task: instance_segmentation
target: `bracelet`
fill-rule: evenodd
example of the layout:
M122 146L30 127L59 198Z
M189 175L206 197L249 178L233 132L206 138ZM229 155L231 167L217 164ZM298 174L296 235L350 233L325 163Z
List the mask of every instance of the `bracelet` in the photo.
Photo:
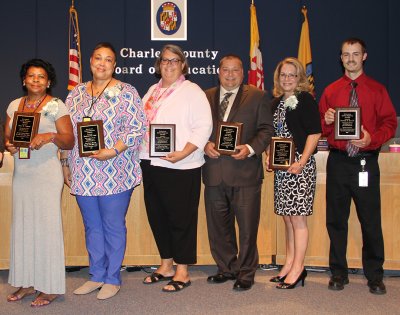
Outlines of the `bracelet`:
M68 158L61 158L60 160L62 168L63 167L69 167L69 165Z
M119 150L114 147L112 147L112 148L115 152L117 156L120 154Z
M55 141L56 133L52 133L52 136L50 141L55 144Z

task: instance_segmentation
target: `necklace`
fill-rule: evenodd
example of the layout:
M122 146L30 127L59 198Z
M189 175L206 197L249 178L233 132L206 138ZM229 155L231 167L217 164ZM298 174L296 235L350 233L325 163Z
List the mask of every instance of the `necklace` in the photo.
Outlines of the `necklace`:
M47 95L46 93L42 98L37 99L37 100L30 104L29 102L28 104L28 95L25 99L24 103L24 107L26 107L28 109L36 109L42 102Z
M47 94L45 94L42 98L37 100L36 102L32 104L28 104L27 101L28 97L29 96L25 97L23 108L22 110L23 112L25 108L30 109L34 109L33 113L34 112L36 112L37 108L40 106L47 96Z

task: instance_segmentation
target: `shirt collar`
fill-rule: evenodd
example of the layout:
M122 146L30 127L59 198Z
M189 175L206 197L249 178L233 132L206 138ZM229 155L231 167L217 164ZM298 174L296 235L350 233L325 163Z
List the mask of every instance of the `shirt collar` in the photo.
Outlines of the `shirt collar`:
M230 91L226 90L221 84L220 89L220 98L223 98L225 94L229 92L233 93L233 95L236 95L237 94L240 87L240 86Z
M350 82L355 81L357 84L364 83L367 77L365 73L363 72L361 75L354 80L353 80L346 75L344 74L343 76L344 80L350 84Z

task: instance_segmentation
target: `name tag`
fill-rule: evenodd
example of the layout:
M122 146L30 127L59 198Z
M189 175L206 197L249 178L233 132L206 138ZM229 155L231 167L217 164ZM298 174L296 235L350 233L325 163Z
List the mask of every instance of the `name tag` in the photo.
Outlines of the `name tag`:
M19 150L19 159L30 159L30 148L22 147L20 147Z
M364 171L365 172L359 172L359 187L368 187L368 172Z

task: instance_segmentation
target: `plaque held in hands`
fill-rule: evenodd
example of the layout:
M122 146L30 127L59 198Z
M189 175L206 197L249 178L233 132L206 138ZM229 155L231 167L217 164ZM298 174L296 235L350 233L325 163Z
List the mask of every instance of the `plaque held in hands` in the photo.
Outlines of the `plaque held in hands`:
M216 145L215 149L222 155L232 155L237 153L236 146L241 144L241 138L243 123L231 122L222 122L218 122L216 140Z
M165 157L166 155L175 151L175 136L176 124L150 124L150 148L149 157Z
M16 147L24 147L29 148L30 144L33 139L37 134L40 120L40 113L22 112L17 112L14 113L13 123L12 126L10 142Z
M334 109L336 110L335 114L335 140L351 140L356 139L354 140L360 139L361 129L361 115L359 107L339 107Z
M79 157L87 157L93 154L94 152L104 148L104 141L103 124L103 120L95 120L91 121L86 121L77 123L78 144L79 148Z
M274 170L278 169L279 170L287 170L294 161L295 159L295 147L294 142L292 138L288 138L272 137L270 146L269 159L269 168Z

